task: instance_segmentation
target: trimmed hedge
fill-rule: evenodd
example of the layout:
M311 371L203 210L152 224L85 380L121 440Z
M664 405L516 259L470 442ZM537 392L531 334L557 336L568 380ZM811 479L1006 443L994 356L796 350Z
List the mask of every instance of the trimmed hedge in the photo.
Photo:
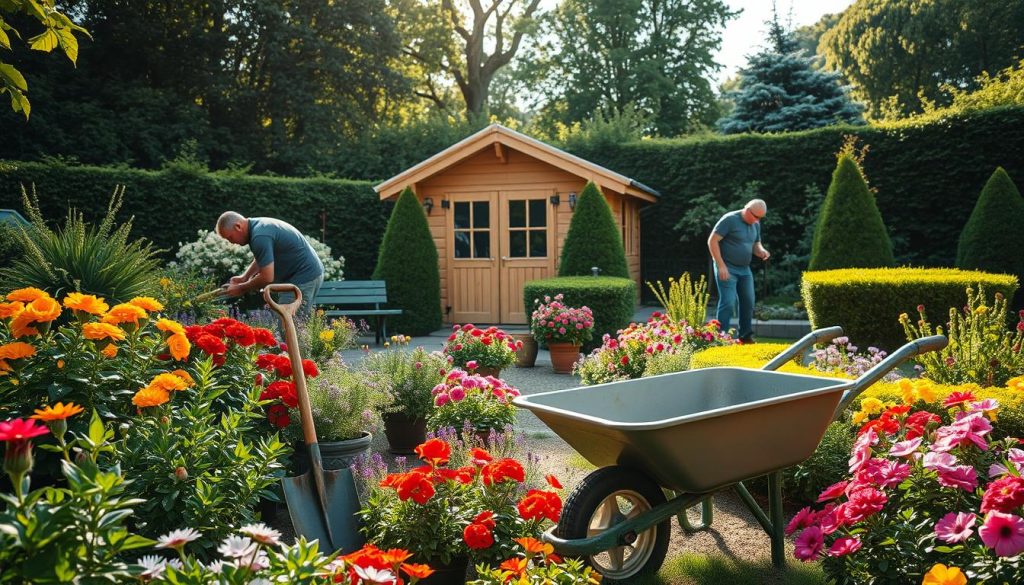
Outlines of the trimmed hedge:
M592 310L594 317L594 335L590 342L584 345L583 350L588 351L601 345L604 333L615 336L618 330L627 326L632 320L634 312L636 295L636 284L632 279L604 276L573 276L527 281L524 285L524 305L529 315L536 305L534 301L547 295L553 297L560 293L564 295L564 304L574 307L587 306Z
M195 240L197 228L212 229L220 213L230 208L248 216L269 216L287 221L304 233L320 239L346 260L346 279L368 279L374 269L391 205L380 201L369 182L320 179L303 179L223 174L173 167L160 171L18 162L0 166L0 208L21 209L21 187L35 184L43 216L55 221L65 218L69 205L83 212L87 220L97 220L103 216L111 193L117 184L127 185L124 202L118 217L123 221L134 215L132 237L147 237L164 251L164 258L172 258L179 244ZM320 210L326 210L326 231L321 235Z
M790 347L788 344L770 343L756 343L758 344L716 346L708 348L695 353L690 357L690 369L699 369L715 367L730 366L759 369L774 357ZM823 375L823 373L803 366L795 358L779 367L778 371L812 375Z
M862 346L873 345L890 352L907 342L898 318L901 313L916 314L916 306L923 304L930 314L941 320L950 308L963 306L966 301L966 288L983 285L988 296L1000 292L1011 299L1019 284L1016 276L950 269L898 268L884 269L845 269L804 273L801 287L804 304L807 309L812 329L837 325L842 326L847 336L856 344Z
M1020 228L1024 220L1024 198L1008 174L1000 167L995 170L983 188L975 206L959 238L956 264L958 268L998 272L1024 276L1024 254L1021 249L1024 242Z

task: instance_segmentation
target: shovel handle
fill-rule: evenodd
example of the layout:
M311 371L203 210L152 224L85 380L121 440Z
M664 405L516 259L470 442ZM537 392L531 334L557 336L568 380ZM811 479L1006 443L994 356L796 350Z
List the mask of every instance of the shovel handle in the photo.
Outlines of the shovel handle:
M292 373L297 395L302 429L306 445L312 447L318 443L315 427L313 422L304 373L293 316L301 305L302 299L301 290L293 284L280 283L267 285L263 291L264 299L274 312L278 313L282 321L287 349L292 366ZM295 295L295 301L287 304L281 304L274 301L271 295L275 293L290 292Z

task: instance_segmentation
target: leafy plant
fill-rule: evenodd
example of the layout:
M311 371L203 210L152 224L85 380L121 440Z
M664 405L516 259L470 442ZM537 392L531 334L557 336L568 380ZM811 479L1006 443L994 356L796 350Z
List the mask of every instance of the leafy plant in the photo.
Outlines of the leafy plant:
M678 280L672 277L668 278L669 287L666 292L664 285L659 281L654 284L647 282L648 287L662 305L671 320L677 322L681 321L691 324L702 324L706 322L706 314L709 297L705 276L701 275L699 280L692 281L689 273L684 272Z
M630 278L621 236L605 197L593 182L588 182L580 194L562 248L558 276L591 276L593 267L599 268L601 275L615 277Z
M201 295L217 288L221 282L192 270L184 270L178 267L168 266L162 273L158 281L159 289L157 296L164 304L164 313L178 320L192 323L209 321L224 316L225 306L222 301L214 298L206 298Z
M435 409L427 417L427 429L436 430L447 427L462 429L464 425L476 432L486 432L492 430L502 430L515 424L516 410L511 400L520 394L518 390L499 379L489 376L485 377L470 374L457 369L450 372L443 383L433 389Z
M314 362L323 363L333 358L337 352L356 347L359 336L365 333L367 329L364 322L362 326L345 317L326 317L323 310L317 310L311 312L308 318L297 320L296 325L300 350L300 354L309 356Z
M502 330L492 326L482 330L470 324L461 325L455 324L451 333L444 344L442 353L450 358L452 366L472 371L482 368L504 369L516 361L516 351L523 345Z
M359 364L360 373L366 384L374 384L390 398L382 410L386 413L400 413L414 419L425 419L433 409L434 401L432 390L439 384L443 383L449 366L448 360L437 352L427 352L420 346L410 352L394 349L389 349L366 356Z
M478 579L467 582L467 585L503 585L511 581L518 584L529 585L596 585L600 584L601 576L593 568L586 565L579 559L565 559L555 554L553 546L531 537L523 537L515 540L521 549L516 556L505 560L498 568L482 564L477 566Z
M880 362L886 357L887 353L873 346L867 348L866 353L858 353L859 348L851 343L848 337L842 336L834 339L826 346L813 352L809 367L820 371L840 374L852 378L858 378ZM886 374L883 379L887 381L896 381L903 377L898 371L894 370Z
M113 221L123 202L125 187L114 189L104 218L97 226L87 224L82 214L70 208L63 226L54 232L45 223L34 188L31 197L22 187L22 202L31 225L17 228L16 236L25 254L0 272L4 291L28 287L40 288L59 298L72 291L102 296L116 303L124 302L134 297L152 295L157 289L159 262L156 250L144 239L130 239L132 220L118 226Z

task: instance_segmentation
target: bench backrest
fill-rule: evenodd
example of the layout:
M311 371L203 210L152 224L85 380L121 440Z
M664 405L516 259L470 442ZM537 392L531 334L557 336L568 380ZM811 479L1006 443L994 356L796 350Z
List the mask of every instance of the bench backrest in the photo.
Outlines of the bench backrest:
M339 305L370 304L379 305L387 302L386 287L386 282L381 280L355 281L325 281L322 285L313 301L314 305Z

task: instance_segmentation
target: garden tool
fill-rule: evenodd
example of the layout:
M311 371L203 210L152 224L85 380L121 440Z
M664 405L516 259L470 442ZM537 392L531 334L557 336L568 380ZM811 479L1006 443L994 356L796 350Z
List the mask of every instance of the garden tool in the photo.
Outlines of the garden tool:
M350 469L324 470L311 410L293 316L301 305L302 297L299 288L291 284L271 284L264 288L263 296L267 304L281 317L297 395L304 441L309 452L310 470L300 476L282 478L282 488L295 532L309 540L319 540L322 552L339 551L352 552L362 547L364 540L359 531L358 511L359 503L354 478ZM296 300L286 305L276 303L270 294L292 291Z
M221 297L226 293L226 285L218 288L214 290L203 293L196 296L195 301L198 302L203 302Z

